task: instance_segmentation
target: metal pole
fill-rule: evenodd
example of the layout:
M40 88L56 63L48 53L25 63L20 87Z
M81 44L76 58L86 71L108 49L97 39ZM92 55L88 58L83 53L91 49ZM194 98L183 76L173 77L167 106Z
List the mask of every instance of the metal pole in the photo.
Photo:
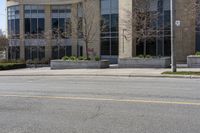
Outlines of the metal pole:
M176 47L174 39L175 41L175 28L174 30L175 24L175 17L176 19L175 14L176 14L175 11L175 0L170 0L171 17L171 66L172 72L176 72L177 71L176 60Z

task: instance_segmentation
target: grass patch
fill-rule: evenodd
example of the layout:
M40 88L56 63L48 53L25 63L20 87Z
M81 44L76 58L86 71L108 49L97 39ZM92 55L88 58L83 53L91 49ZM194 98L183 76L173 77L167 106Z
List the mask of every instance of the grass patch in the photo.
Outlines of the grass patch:
M179 71L181 72L164 72L161 74L174 75L196 75L200 76L200 72L184 71Z
M0 70L9 70L13 69L26 68L26 64L22 63L0 63Z

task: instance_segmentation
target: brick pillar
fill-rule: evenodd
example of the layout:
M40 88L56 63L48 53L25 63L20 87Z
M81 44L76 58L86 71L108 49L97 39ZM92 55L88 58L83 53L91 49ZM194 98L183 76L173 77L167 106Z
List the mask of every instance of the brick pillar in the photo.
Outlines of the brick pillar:
M195 53L196 39L196 34L195 29L196 25L195 20L195 14L190 10L194 10L190 8L193 6L190 6L191 2L190 0L176 0L176 9L175 7L176 13L176 20L180 20L181 22L181 23L180 27L175 27L175 35L176 53L177 61L180 63L185 63L188 55L194 54Z
M51 6L49 5L45 5L45 33L46 43L47 41L45 48L45 58L47 59L51 59L52 57L52 44L51 46L52 40L51 42L52 35L51 22L52 24L51 20L52 16L51 18Z
M72 4L71 16L72 28L72 36L71 40L72 50L72 54L73 56L77 56L77 52L78 42L77 30L77 26L78 20L77 21L78 16L77 18L78 12L78 8L77 4Z
M19 12L20 26L20 60L25 60L25 47L24 40L25 42L24 29L24 9L23 0L20 0L19 2L19 6L20 14Z

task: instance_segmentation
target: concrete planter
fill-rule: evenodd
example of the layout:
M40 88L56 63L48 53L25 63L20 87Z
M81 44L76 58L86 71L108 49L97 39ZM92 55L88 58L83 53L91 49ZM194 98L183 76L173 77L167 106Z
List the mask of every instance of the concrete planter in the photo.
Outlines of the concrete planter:
M119 68L166 68L170 67L171 62L171 58L170 57L154 58L144 58L134 57L132 58L123 58L119 59Z
M110 62L106 60L98 61L72 61L56 60L51 60L50 67L51 65L51 69L84 69L91 68L89 69L96 68L109 68L110 63L108 63Z
M187 57L187 64L189 68L200 68L200 56L195 55L191 55Z

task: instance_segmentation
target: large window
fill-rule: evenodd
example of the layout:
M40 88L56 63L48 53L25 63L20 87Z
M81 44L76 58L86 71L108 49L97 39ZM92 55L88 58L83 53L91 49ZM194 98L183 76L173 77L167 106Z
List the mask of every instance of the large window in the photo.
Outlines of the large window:
M170 36L171 32L170 19L170 1L168 0L153 0L155 1L149 0L149 7L147 12L151 14L156 14L156 21L151 21L153 22L152 26L154 26L152 29L154 28L155 32L154 32L155 34L149 38L146 38L137 42L136 50L136 54L138 55L143 54L147 54L153 56L170 56L171 54L171 47ZM145 41L146 43L143 42Z
M118 54L118 46L119 48L118 41L118 0L101 0L101 55L112 56L117 56Z
M54 39L57 38L70 38L71 36L71 18L70 20L71 16L71 5L64 5L62 6L52 6L52 29L53 31L52 36Z
M44 10L44 6L36 5L25 5L25 12L24 10L25 14L25 21L24 19L25 25L25 32L26 38L27 38L31 39L29 38L35 39L40 38L44 38L45 25L45 21L44 16L45 15Z
M53 46L52 49L52 58L55 59L60 59L65 56L71 56L72 54L72 47L70 46Z
M18 46L10 46L8 52L8 58L12 60L16 60L20 58L20 47Z
M199 10L197 10L196 23L196 51L200 51L200 14ZM197 1L198 3L197 2L198 6L199 6L199 0Z
M14 39L14 38L17 39L19 38L20 31L18 30L20 30L19 17L19 6L10 6L12 7L8 7L8 32L9 38Z
M72 55L71 38L71 31L72 33L71 24L71 5L55 5L57 6L52 6L52 26L52 38L54 41L53 40L52 53L52 58L55 59L59 59L63 57L64 56L70 56Z
M45 58L45 47L43 46L26 46L25 49L25 59L28 60L39 60L37 61L41 60L44 60Z

